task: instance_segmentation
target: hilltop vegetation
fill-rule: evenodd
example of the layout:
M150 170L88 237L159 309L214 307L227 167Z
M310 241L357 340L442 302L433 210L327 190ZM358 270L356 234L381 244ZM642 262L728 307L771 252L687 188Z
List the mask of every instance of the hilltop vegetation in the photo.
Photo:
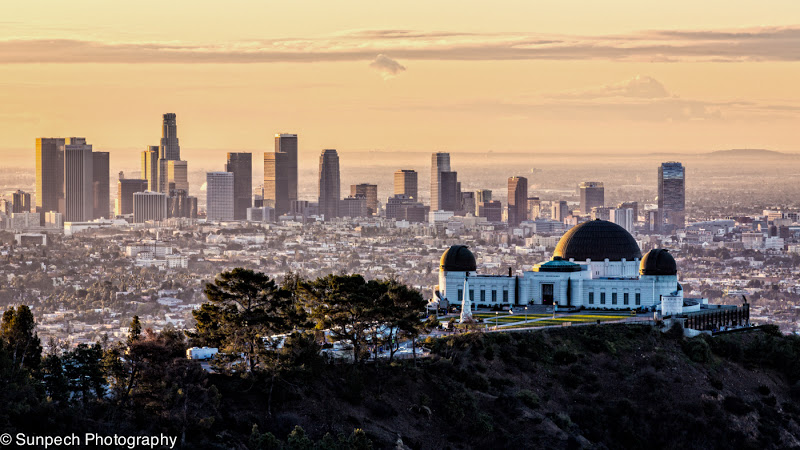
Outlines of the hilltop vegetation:
M4 313L0 337L0 432L58 435L73 433L164 434L177 437L182 448L301 449L388 448L480 448L800 448L800 337L782 336L772 327L736 335L685 339L679 329L663 333L649 326L616 324L524 332L463 334L424 342L433 356L415 361L367 362L358 351L354 362L332 364L323 359L312 333L291 333L282 347L259 346L246 329L252 325L273 333L283 327L270 320L277 314L296 315L299 322L334 324L331 318L344 313L346 303L370 320L392 318L389 300L415 297L398 286L373 284L351 277L322 279L304 286L296 280L279 285L257 277L266 289L242 291L224 277L206 291L210 293L204 314L227 314L219 327L199 328L193 339L216 339L222 345L253 356L237 372L210 374L183 355L189 343L184 334L169 329L159 333L143 330L134 318L128 342L113 345L106 343L51 350L37 359L38 341L30 312L24 305ZM326 299L324 309L305 316L289 306L307 295ZM235 293L248 292L259 307L247 310L223 308ZM280 295L279 308L266 308L258 292ZM293 298L291 286L302 287L306 293ZM366 289L384 300L370 303ZM343 324L343 333L354 328Z

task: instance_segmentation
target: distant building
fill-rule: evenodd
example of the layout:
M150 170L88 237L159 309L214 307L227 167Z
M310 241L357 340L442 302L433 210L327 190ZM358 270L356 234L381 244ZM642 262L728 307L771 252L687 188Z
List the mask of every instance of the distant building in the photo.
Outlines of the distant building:
M184 191L188 193L189 192L188 171L188 165L187 161L175 160L169 160L167 163L167 182L171 189L175 189Z
M288 204L292 201L298 200L298 139L297 134L288 134L284 133L275 135L275 153L286 153L286 171Z
M476 211L475 192L469 191L460 191L461 199L461 203L460 214L463 215L471 214L476 217Z
M517 226L523 221L527 219L527 213L528 209L527 200L528 180L524 177L515 177L508 178L508 223L510 227Z
M353 218L358 217L365 217L368 215L367 198L362 195L357 195L355 196L350 196L346 197L340 201L339 210L339 217L349 217Z
M502 203L496 200L494 201L485 201L478 204L478 217L482 217L486 218L488 222L496 222L494 223L502 222Z
M325 220L329 220L333 218L339 217L339 208L341 196L339 159L338 152L334 149L324 149L320 155L319 170L319 210L320 214L324 215Z
M65 138L36 138L36 210L43 214L49 211L63 212L64 203L64 156Z
M254 207L252 208L248 208L247 213L247 220L251 222L275 222L274 209L270 207Z
M145 223L149 221L153 221L158 222L167 219L167 197L164 193L149 191L139 192L133 194L134 219L134 223Z
M20 190L18 190L12 193L12 198L10 211L7 213L15 213L32 212L31 194Z
M159 190L159 146L148 146L146 150L142 152L141 159L141 173L142 178L147 180L148 184L147 190L155 192Z
M563 222L571 213L569 209L566 201L560 200L562 201L551 201L551 219L555 221Z
M226 171L232 173L234 178L234 190L233 194L234 208L234 220L246 220L247 208L252 207L252 153L227 153Z
M628 202L622 202L617 205L617 209L627 209L629 208L633 210L633 222L635 223L639 221L639 207L638 202L634 201L630 201Z
M172 189L168 198L167 199L167 216L170 218L183 218L196 219L198 216L198 206L197 197L189 196L187 192L181 189Z
M362 196L366 198L367 215L371 216L378 212L378 192L377 185L362 183L363 184L351 185L350 195L354 197L357 196Z
M479 216L478 208L480 203L492 201L492 191L488 189L481 189L475 191L475 200L476 204L475 215Z
M590 182L584 182L579 184L580 206L580 214L587 215L591 213L592 208L597 207L604 207L604 186L602 182L588 181Z
M432 153L431 174L430 194L431 196L430 207L431 211L446 210L444 207L446 202L443 199L443 193L442 180L441 176L442 172L450 172L450 154L444 152ZM453 190L456 188L453 185Z
M615 208L610 210L610 216L609 220L614 223L620 226L630 233L632 233L634 230L635 217L633 208Z
M612 208L602 207L596 207L591 208L590 216L591 220L603 220L610 221L611 212Z
M234 220L234 209L233 205L234 191L234 175L229 172L209 172L207 175L207 206L206 208L208 221L230 221Z
M281 152L265 152L264 157L264 178L263 205L274 208L277 216L287 213L290 203L289 196L289 154Z
M539 197L529 197L527 200L527 204L528 220L532 221L536 220L540 217L541 213L541 201Z
M124 179L121 172L118 184L116 215L124 215L133 214L134 210L133 202L135 193L140 192L148 191L148 181L143 179Z
M93 183L94 176L92 146L87 144L85 139L72 137L64 149L64 188L65 198L64 221L69 222L80 222L89 221L94 218Z
M394 172L394 195L404 195L414 199L418 199L418 173L413 170L404 169Z
M662 226L659 231L668 233L676 229L684 228L685 224L685 169L680 162L666 162L661 164L658 170L658 210Z
M92 198L93 208L93 219L107 218L111 218L110 209L110 159L109 152L92 152L93 160Z
M439 201L438 205L440 210L455 212L461 209L459 182L458 184L457 172L453 171L444 171L439 173L439 190L438 197ZM431 206L431 210L434 210L433 206Z
M388 198L385 210L387 219L401 220L405 220L409 222L426 222L427 209L422 203L411 197L402 194L398 194Z

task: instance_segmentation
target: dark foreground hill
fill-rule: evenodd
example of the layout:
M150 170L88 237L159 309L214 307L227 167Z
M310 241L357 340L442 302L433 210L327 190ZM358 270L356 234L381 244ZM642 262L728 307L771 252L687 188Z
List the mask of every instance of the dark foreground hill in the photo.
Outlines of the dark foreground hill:
M800 448L800 338L780 336L774 328L721 337L685 339L677 332L662 333L650 327L621 324L567 328L529 333L466 334L429 342L434 355L424 361L362 366L330 365L317 361L275 379L214 375L202 381L207 396L215 401L186 402L167 407L158 402L173 402L172 398L153 396L127 416L109 406L57 408L44 402L9 414L7 427L34 431L43 426L52 434L99 429L111 432L177 433L177 424L192 418L183 430L186 448L366 448L368 438L374 448L418 448L422 449L513 448L630 448L663 449ZM323 439L324 434L344 435L341 440ZM364 429L360 439L353 439L353 429ZM304 436L296 431L286 440L297 424L305 430ZM186 369L195 378L204 376Z

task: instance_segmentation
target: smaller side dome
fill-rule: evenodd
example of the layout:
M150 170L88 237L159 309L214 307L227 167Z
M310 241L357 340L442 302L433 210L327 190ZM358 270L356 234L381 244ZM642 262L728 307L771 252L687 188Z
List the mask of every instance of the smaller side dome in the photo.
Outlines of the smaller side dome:
M677 265L675 260L668 250L664 249L653 249L646 254L642 259L640 265L640 275L650 275L654 276L665 275L677 275Z
M472 252L465 245L453 245L443 253L440 262L440 270L448 272L473 272L477 270L476 260Z

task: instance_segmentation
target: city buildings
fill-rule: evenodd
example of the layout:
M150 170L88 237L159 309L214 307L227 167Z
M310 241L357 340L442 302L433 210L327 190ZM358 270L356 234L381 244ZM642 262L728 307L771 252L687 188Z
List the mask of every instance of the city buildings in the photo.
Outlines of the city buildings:
M94 219L93 182L94 176L92 146L87 144L85 138L78 138L72 137L64 147L64 193L65 197L64 218L65 222L84 222Z
M207 221L230 221L234 220L234 177L233 173L227 172L209 172L206 177L207 189L207 205L206 209L207 217Z
M488 222L492 222L497 223L502 221L502 202L495 200L493 201L486 201L478 203L478 212L477 217L482 217L486 218Z
M63 180L64 172L64 154L65 138L37 138L36 143L36 210L43 214L50 211L63 212L64 190Z
M456 171L444 171L439 173L439 191L437 195L439 203L438 202L439 210L454 212L461 210L461 198L458 180ZM430 210L434 210L433 205Z
M541 201L539 197L529 197L527 202L528 212L528 220L535 220L539 218L541 214Z
M604 191L604 186L602 182L590 181L580 183L579 187L580 205L580 213L584 215L589 215L594 207L603 207L605 202Z
M167 175L168 191L172 189L182 190L188 193L189 192L188 171L188 161L172 160L167 160Z
M275 134L275 152L286 154L287 193L288 198L287 205L294 201L299 200L298 193L298 139L297 134L284 134Z
M414 199L418 199L418 174L416 171L407 169L396 170L394 174L394 195L404 195Z
M357 217L365 217L369 215L367 204L368 202L366 197L362 195L354 195L343 198L340 202L339 211L338 210L339 217L348 217L352 218Z
M680 162L666 162L661 164L658 170L658 210L660 223L663 225L659 231L668 233L685 226L685 169Z
M518 226L522 221L527 220L528 205L527 201L528 197L527 193L528 187L528 178L515 176L508 179L508 222L509 226Z
M233 174L234 180L234 190L233 194L234 208L234 220L246 220L247 216L247 209L252 207L252 153L228 153L225 170Z
M620 226L630 233L634 233L635 216L633 208L614 208L610 210L610 215L609 220L614 223Z
M108 152L92 152L93 160L92 199L93 207L93 219L111 218L110 209L110 157Z
M377 185L362 183L363 184L351 185L350 195L354 197L357 196L362 196L366 198L367 215L375 215L378 211L378 192Z
M148 184L147 190L154 191L154 192L159 191L159 146L147 146L147 149L142 152L141 157L141 174L142 178L147 180Z
M430 206L431 211L445 210L445 207L447 202L443 200L443 186L441 174L444 172L450 172L450 154L443 152L432 153L431 168L430 193L431 197Z
M571 215L571 211L569 210L568 205L566 201L560 200L562 201L555 201L551 202L551 219L555 221L563 222L565 218Z
M124 178L124 174L121 172L119 177L115 212L116 215L126 215L133 214L134 210L134 194L138 192L143 192L148 190L148 181L143 179L128 179Z
M335 149L324 149L320 155L319 168L319 180L318 184L319 188L319 211L326 221L333 218L339 217L339 208L341 196L340 183L339 155Z
M273 208L278 216L282 215L289 211L290 204L289 195L289 156L287 153L277 152L265 152L264 157L264 174L263 197L263 205Z
M478 209L480 204L484 202L488 202L492 201L492 191L488 189L475 190L475 205L476 203L475 215L479 217L479 213Z

